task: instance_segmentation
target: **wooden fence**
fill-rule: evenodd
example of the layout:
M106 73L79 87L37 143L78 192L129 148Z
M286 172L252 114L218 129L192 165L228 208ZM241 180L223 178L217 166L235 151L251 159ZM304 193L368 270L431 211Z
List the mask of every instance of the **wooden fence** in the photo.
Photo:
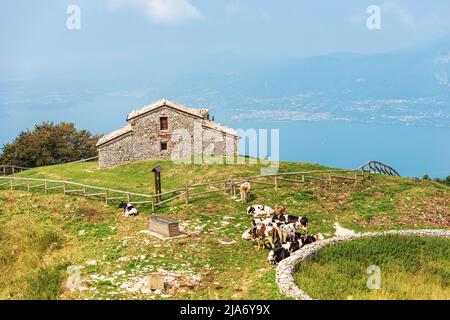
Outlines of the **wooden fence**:
M35 191L41 191L47 194L54 191L61 191L62 194L67 195L79 195L87 198L102 199L107 205L116 200L123 201L134 204L147 204L151 205L154 211L154 195L143 194L125 191L93 186L72 182L55 180L27 178L7 176L5 177L0 177L0 188L12 190L23 190L28 192Z
M65 195L77 195L89 198L102 199L107 205L115 201L125 201L134 205L149 205L154 213L157 208L163 205L179 199L184 199L185 204L189 204L194 198L208 194L220 194L230 195L234 198L238 197L238 189L241 184L246 181L252 183L252 190L257 190L263 188L270 188L277 189L288 184L303 184L309 181L316 181L328 184L338 181L348 181L346 182L357 184L359 179L365 179L365 173L368 172L368 179L371 174L377 173L389 175L399 175L396 171L389 167L391 171L387 171L386 166L379 172L373 170L373 161L354 170L322 170L298 172L288 172L246 177L232 178L224 180L193 184L187 184L182 188L172 190L158 194L143 194L106 188L91 186L73 182L42 179L25 178L8 176L4 177L0 177L0 188L12 190L22 189L29 192L36 190L41 190L46 194L55 190L59 190ZM379 162L375 168L381 168ZM369 166L368 171L365 166Z
M99 159L99 156L94 156L96 157L86 158L88 159L83 159L71 162L65 163L63 164L73 164L82 163L94 161Z
M27 170L31 169L29 168L16 166L6 165L0 165L0 175L6 176L21 172Z
M12 175L23 171L33 169L31 168L24 167L9 165L0 165L0 176ZM63 164L72 164L88 162L93 161L99 159L99 156L96 156L94 157L66 163Z
M357 183L359 179L364 178L364 175L355 170L320 170L316 171L294 172L278 173L274 174L235 178L195 184L186 184L184 188L164 193L161 196L172 194L172 197L167 198L160 202L155 203L155 208L180 198L183 198L186 204L189 204L193 198L208 194L221 194L230 195L234 198L237 198L239 194L239 186L244 182L250 182L252 185L252 190L256 190L264 188L270 188L277 189L288 184L303 184L309 181L318 181L329 184L333 183L333 181L344 180L353 183Z
M368 172L370 177L371 172L372 173L385 175L401 177L400 176L400 174L394 169L392 167L382 163L378 161L369 161L358 168L355 170L361 170L364 174L364 172Z

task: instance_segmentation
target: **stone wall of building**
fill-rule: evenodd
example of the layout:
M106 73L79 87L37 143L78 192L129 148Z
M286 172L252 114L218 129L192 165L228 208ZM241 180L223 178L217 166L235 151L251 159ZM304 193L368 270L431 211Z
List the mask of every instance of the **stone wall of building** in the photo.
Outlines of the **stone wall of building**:
M103 145L98 149L99 153L99 167L103 168L126 162L134 161L133 152L133 139L132 132L131 132L117 139Z
M224 155L230 152L237 153L237 147L238 139L215 129L207 128L203 126L203 119L199 118L187 113L168 107L163 107L146 114L144 114L130 120L132 131L124 138L120 138L99 147L100 167L107 167L125 162L161 158L170 158L172 155L172 151L180 149L188 143L190 150L190 155ZM161 117L168 117L168 130L161 130L160 121ZM167 143L167 150L161 150L161 142ZM227 147L226 141L230 142ZM184 153L184 158L188 155Z

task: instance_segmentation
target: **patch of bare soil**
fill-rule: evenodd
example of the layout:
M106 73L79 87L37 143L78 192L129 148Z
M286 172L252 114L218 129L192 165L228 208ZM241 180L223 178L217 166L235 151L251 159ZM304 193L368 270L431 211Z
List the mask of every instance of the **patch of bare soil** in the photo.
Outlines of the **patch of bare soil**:
M433 196L422 198L418 198L406 197L399 200L396 204L395 209L400 215L388 216L374 216L368 221L361 219L355 219L355 224L362 226L373 226L387 228L400 224L407 226L418 227L443 228L450 228L450 196L444 193L438 193Z
M90 222L93 223L103 223L107 221L108 216L101 211L93 208L86 207L82 207L76 212L71 212L68 214L74 217L81 216L85 218Z
M360 218L354 219L354 223L357 225L362 226L371 226L382 227L383 229L387 229L392 227L396 224L400 223L400 222L397 217L385 216L374 216L376 217L372 217L369 221L361 219Z
M119 288L123 290L122 293L127 293L148 295L161 294L167 295L169 297L176 293L192 292L199 288L202 277L199 275L186 273L179 271L168 271L160 268L157 273L142 277L143 276L138 276L127 279ZM155 276L160 277L160 288L153 287L151 283Z
M401 221L406 224L414 226L440 227L445 228L450 228L450 195L443 193L438 193L433 196L425 198L406 198L399 201L396 206L396 210L402 214Z

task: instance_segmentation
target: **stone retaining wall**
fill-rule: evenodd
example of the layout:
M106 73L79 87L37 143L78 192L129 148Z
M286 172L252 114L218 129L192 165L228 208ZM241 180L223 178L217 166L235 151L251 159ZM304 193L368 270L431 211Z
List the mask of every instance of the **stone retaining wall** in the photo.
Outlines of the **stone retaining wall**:
M295 283L293 276L299 263L311 259L319 250L325 246L334 244L339 242L362 238L375 237L387 235L414 236L433 236L450 238L450 231L444 230L392 230L394 231L374 232L362 234L357 234L346 237L336 237L317 242L306 246L295 252L288 258L280 262L276 270L276 281L281 293L298 300L313 300L310 296L299 288Z

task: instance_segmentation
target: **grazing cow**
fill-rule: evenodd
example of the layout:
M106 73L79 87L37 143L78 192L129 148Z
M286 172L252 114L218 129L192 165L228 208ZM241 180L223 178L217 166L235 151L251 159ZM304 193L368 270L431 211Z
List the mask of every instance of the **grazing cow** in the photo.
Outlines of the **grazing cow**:
M240 186L240 190L241 200L239 200L243 203L245 203L249 201L250 195L251 185L249 181L242 183Z
M274 214L274 218L280 220L280 218L287 214L287 212L286 208L280 205L278 205L275 207Z
M270 239L268 236L269 233L273 227L267 227L263 224L259 224L256 228L255 234L255 238L257 243L257 249L265 248L267 244L271 246Z
M282 243L285 243L289 241L293 241L295 239L295 235L296 231L294 224L283 224L279 226L280 234Z
M296 252L297 251L301 248L302 244L299 240L295 240L288 243L289 244L288 248L287 248L290 253Z
M289 257L290 255L289 251L286 249L282 247L278 248L276 248L270 251L268 258L269 263L273 264L277 264L281 261Z
M275 222L270 218L265 218L267 219L254 219L252 220L253 226L258 226L256 225L264 224L266 227L271 226L276 226Z
M336 230L335 234L339 237L344 237L348 236L356 234L355 233L355 231L344 228L337 222L335 222L333 226Z
M308 225L308 221L309 221L307 217L301 217L289 215L284 215L278 219L286 224L294 224L295 228L298 229L302 229L306 231L307 232Z
M275 211L271 208L267 206L263 205L253 205L247 208L247 212L249 215L253 215L254 217L265 216L272 216Z
M299 240L303 237L305 236L301 233L300 232L296 232L295 235L295 240Z
M289 250L290 253L292 253L299 250L301 248L301 244L300 243L298 240L295 240L291 242L288 250Z
M256 240L257 236L257 229L258 228L254 227L247 230L243 233L242 238L245 241L249 241Z
M301 241L297 240L292 240L294 241L288 242L286 243L281 246L289 251L289 253L292 253L299 250L300 249L302 245Z
M302 246L304 246L324 239L323 235L320 233L316 235L305 236L301 238Z
M119 206L118 208L119 208L123 209L123 213L124 215L129 217L132 216L136 216L139 214L137 208L136 209L133 205L122 202Z
M281 246L283 242L282 241L281 237L280 230L278 227L273 226L271 227L266 228L266 236L270 244L271 248L275 248Z

